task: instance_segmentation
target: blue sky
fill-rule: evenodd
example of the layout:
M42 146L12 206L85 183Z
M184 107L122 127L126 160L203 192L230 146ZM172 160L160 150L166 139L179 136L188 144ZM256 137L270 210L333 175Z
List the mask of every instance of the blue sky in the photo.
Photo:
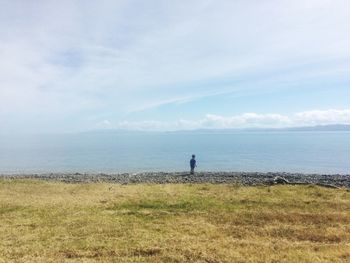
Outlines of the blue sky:
M165 130L213 128L278 127L341 123L350 123L350 2L346 0L268 0L264 1L242 0L133 1L106 0L102 1L30 1L2 0L0 4L0 127L2 132L74 132L87 130L113 128L155 130Z

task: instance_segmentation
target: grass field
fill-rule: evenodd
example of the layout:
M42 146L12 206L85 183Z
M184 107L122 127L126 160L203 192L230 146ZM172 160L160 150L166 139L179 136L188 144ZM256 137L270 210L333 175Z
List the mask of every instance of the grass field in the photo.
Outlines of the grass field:
M0 262L248 262L350 262L350 191L345 189L340 190L311 186L243 187L236 185L213 185L209 184L181 185L128 185L106 184L69 184L29 180L0 180Z

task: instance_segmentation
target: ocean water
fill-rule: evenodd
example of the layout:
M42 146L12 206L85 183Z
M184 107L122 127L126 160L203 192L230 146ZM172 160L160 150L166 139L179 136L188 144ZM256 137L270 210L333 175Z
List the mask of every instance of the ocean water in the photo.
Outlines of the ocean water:
M189 162L192 153L196 154L199 171L242 171L275 172L280 171L289 172L350 174L350 132L289 132L285 131L277 132L264 132L202 133L198 132L178 133L127 133L103 132L61 135L19 136L0 136L0 173L22 173L67 172L104 172L108 173L117 172L163 171L184 171L189 169Z

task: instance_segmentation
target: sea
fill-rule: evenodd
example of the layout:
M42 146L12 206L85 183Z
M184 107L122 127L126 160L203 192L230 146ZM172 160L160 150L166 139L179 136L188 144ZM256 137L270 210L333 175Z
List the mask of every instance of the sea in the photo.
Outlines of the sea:
M196 154L197 166L197 171L269 172L315 173L330 174L350 174L350 131L266 131L202 132L198 131L188 132L119 132L108 131L104 132L90 132L71 134L22 135L12 136L0 135L0 174L73 172L86 173L130 173L160 171L169 172L189 170L189 161L192 154Z

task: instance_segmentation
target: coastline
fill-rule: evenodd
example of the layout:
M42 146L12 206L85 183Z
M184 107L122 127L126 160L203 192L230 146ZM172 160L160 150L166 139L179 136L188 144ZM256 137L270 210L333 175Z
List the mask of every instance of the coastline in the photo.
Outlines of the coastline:
M159 184L165 184L174 183L178 184L189 183L205 183L222 184L229 183L240 184L246 186L285 184L311 184L318 185L350 188L350 174L309 174L297 173L275 172L262 173L258 172L208 172L202 171L191 175L187 172L154 172L124 173L117 174L109 173L61 173L23 174L1 174L0 179L12 180L19 179L35 179L51 181L56 181L70 183L83 183L104 182L122 184L140 184L144 183Z

